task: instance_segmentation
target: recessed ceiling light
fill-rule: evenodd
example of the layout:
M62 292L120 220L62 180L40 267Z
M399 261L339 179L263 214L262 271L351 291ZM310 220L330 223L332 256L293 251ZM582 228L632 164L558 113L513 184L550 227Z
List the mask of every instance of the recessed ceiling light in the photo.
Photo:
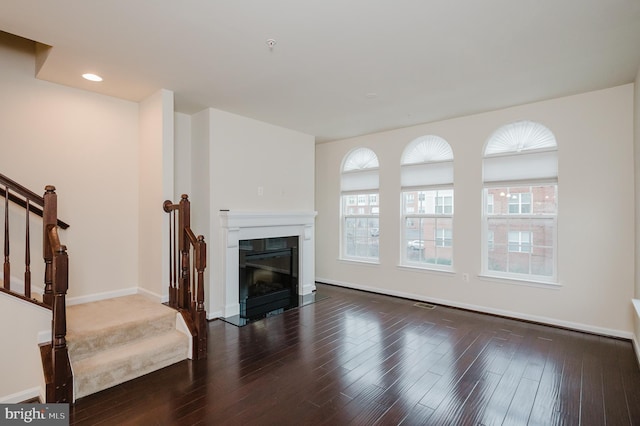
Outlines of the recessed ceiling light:
M365 97L371 99L377 98L378 94L374 92L370 92L365 94Z
M98 75L90 73L86 73L81 76L87 80L95 82L99 82L103 81L102 77L101 77Z

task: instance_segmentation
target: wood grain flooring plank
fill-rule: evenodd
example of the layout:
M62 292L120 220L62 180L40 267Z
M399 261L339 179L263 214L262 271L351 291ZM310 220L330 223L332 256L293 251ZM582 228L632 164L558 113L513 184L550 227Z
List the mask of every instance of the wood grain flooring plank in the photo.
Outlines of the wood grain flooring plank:
M591 336L592 338L584 348L582 360L582 385L580 415L580 421L581 425L599 425L606 424L604 405L603 372L601 358L607 355L602 351L598 336Z
M439 306L431 310L415 307L413 301L319 284L317 292L329 296L323 300L240 328L222 321L210 321L208 359L183 362L82 399L70 408L70 425L279 425L453 425L504 424L555 425L640 424L640 370L631 342Z
M520 335L512 335L517 343L517 346L509 346L509 353L511 357L508 361L504 360L505 366L499 382L489 400L483 414L481 424L488 426L493 425L502 425L517 389L522 379L528 364L528 360L526 354L530 348L536 344L536 335L528 334L520 338ZM497 374L494 370L489 370Z

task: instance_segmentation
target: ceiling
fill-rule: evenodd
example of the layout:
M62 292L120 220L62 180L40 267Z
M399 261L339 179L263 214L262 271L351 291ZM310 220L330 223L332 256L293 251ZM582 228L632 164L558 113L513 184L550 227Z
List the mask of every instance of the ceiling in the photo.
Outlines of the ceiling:
M212 107L310 134L322 142L491 110L633 82L640 66L640 0L315 0L134 0L87 1L75 0L2 0L0 7L0 30L52 46L37 78L139 102L162 87L175 93L175 110L191 114ZM94 72L104 77L103 83L91 83L80 78L84 72ZM266 40L276 40L271 49Z

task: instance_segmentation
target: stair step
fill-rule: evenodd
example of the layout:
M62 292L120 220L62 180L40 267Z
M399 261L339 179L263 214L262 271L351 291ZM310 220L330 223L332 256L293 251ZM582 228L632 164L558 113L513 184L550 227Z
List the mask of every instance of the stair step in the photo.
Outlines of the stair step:
M181 332L175 330L143 339L135 342L117 346L79 360L72 360L74 379L74 397L79 398L100 391L173 364L186 359L188 348L188 338Z
M80 398L92 394L186 359L188 358L189 337L176 330L177 311L139 295L132 295L67 307L67 345L74 377L74 398Z
M89 356L94 352L112 348L118 345L123 345L141 339L165 333L175 329L177 311L165 306L151 301L140 295L133 295L79 305L70 306L67 311L67 344L70 352L77 361Z

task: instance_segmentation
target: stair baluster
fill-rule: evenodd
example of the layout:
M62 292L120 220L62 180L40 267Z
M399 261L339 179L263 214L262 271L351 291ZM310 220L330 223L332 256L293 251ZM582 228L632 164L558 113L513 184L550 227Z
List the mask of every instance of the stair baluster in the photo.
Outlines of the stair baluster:
M4 240L4 261L3 268L4 272L3 274L4 288L10 291L10 259L9 254L10 250L9 235L9 196L10 194L8 186L5 186L5 203Z
M68 288L68 257L65 246L60 243L58 228L66 229L69 225L57 219L57 197L54 186L46 186L44 196L40 196L14 181L0 174L0 196L4 196L4 243L3 286L0 291L38 305L52 310L52 343L40 345L46 386L46 402L72 402L73 393L72 374L69 362L66 341L66 295ZM11 290L11 284L9 214L9 201L25 209L25 252L24 293L19 294ZM43 217L43 257L45 264L44 282L45 286L42 303L31 297L31 266L30 221L32 213Z
M26 298L31 298L31 281L30 258L30 207L31 205L29 199L26 200L25 217L25 262L24 285L24 294Z

